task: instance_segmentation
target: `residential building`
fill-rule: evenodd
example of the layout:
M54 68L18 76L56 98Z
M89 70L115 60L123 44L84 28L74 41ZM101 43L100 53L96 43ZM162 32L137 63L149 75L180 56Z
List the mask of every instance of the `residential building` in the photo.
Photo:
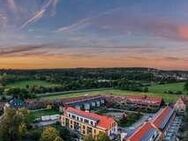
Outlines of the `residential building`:
M174 109L168 106L164 108L163 108L153 116L150 120L145 122L133 131L131 133L127 133L127 135L125 136L123 141L156 141L163 140L168 133L169 129L170 129L173 122L175 118L175 113Z
M163 133L163 136L165 136L172 123L175 118L176 113L175 112L173 108L169 106L168 106L164 108L163 108L157 112L151 121L151 123Z
M186 110L186 105L183 99L183 97L180 97L176 102L174 106L174 109L180 114L184 114Z
M67 107L64 111L64 113L61 117L61 122L62 126L65 126L78 132L83 135L87 135L90 134L94 137L95 137L101 132L106 133L110 138L117 134L117 125L116 121L112 118L107 116L99 115L94 113L83 111L72 107Z
M106 96L106 102L107 100L108 104L112 104L112 105L116 104L124 106L128 108L132 108L147 109L153 110L155 111L159 109L164 102L162 98L160 97L154 97L150 96L140 95L132 96L134 95L122 96L114 96L110 95L112 96Z
M127 141L156 141L160 140L161 134L161 133L153 124L149 122L146 122L136 130L131 136L124 140Z

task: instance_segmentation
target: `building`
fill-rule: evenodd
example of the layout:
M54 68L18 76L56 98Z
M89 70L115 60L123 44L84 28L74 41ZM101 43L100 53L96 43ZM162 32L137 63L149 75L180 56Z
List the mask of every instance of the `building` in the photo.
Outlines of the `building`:
M133 131L130 133L126 133L128 134L124 137L123 141L155 141L162 140L167 136L169 129L170 129L173 122L175 118L175 113L174 109L168 106L164 108L163 108L156 113L150 120L145 122Z
M94 113L83 111L72 107L68 107L64 110L64 114L61 117L61 122L62 126L65 126L78 132L83 135L87 135L90 134L94 137L100 133L101 132L105 133L111 138L115 135L117 134L117 125L116 121L112 118L107 116L99 115Z
M77 98L75 98L67 99L64 103L65 106L69 106L74 107L78 109L90 110L91 109L97 107L99 107L105 104L105 100L103 96L98 95L96 96L85 96Z
M175 112L173 108L168 106L164 108L163 108L157 112L151 121L151 123L163 133L163 136L165 136L172 123L175 118L176 113Z
M127 103L134 106L135 107L150 108L159 108L161 105L163 100L161 100L163 99L159 97L143 96L127 96Z
M186 110L186 105L182 97L180 97L176 102L174 106L174 109L178 112L176 113L183 114L184 114Z
M161 133L153 124L149 122L146 122L141 126L131 135L126 139L124 140L127 141L156 141L160 140L161 134Z
M127 96L106 96L106 102L107 100L108 104L112 104L112 105L116 104L126 107L130 109L131 108L137 109L137 108L141 109L145 109L155 111L159 109L164 102L162 98L160 97L155 97L143 95L139 95L133 96L134 95L129 95Z
M13 99L6 103L4 108L8 107L17 109L22 108L26 105L25 104L23 100L15 98L13 98Z

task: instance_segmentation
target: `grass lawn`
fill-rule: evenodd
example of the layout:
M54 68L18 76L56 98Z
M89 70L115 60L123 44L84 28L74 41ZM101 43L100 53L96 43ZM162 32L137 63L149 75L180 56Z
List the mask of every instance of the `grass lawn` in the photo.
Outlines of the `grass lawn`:
M159 96L163 97L166 102L173 102L177 100L178 96L179 95L173 95L161 93L149 93L135 92L123 90L109 89L110 90L104 89L106 90L99 90L84 92L78 92L80 91L73 93L68 93L64 93L61 95L51 96L44 97L46 96L44 96L40 99L55 99L68 98L72 97L87 96L101 95L108 95L108 94L124 96L122 95L142 95L155 96Z
M185 94L186 94L186 90L185 92L184 87L185 83L183 82L179 83L171 83L167 84L155 85L149 87L149 92L156 93L164 93L165 91L169 91L169 90L174 92L181 91Z
M41 116L50 115L59 114L59 111L51 109L45 109L43 110L31 111L32 118L33 120L37 118L40 118Z
M26 85L32 86L36 85L39 86L48 87L57 85L59 84L54 84L49 82L38 80L29 80L25 81L20 81L8 84L7 86L6 84L6 87L13 88L13 87L16 88L26 88Z

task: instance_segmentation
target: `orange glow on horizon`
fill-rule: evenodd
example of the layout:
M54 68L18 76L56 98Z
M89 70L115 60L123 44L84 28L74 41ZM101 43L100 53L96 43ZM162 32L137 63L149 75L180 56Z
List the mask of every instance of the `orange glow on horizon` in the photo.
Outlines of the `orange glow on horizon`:
M110 67L148 67L164 69L175 69L188 70L188 63L185 62L185 60L171 60L163 58L154 57L146 58L139 57L135 58L119 56L109 56L87 57L66 56L29 56L27 57L0 57L0 68L22 69L26 69L55 68L69 68L86 67L90 68L103 67L105 68Z

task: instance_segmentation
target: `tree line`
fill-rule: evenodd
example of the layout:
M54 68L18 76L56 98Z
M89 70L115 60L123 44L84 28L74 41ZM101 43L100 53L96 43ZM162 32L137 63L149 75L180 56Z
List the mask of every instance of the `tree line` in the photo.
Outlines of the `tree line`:
M110 68L106 69L103 68L99 69L66 69L44 70L0 70L0 95L2 95L1 99L5 101L5 96L9 95L14 96L20 97L25 99L30 98L35 98L36 94L67 91L74 90L78 90L98 88L115 88L119 89L135 91L146 92L148 91L148 87L150 84L157 83L177 82L178 80L175 79L174 75L180 76L187 72L172 72L158 71L150 69L142 68ZM15 83L20 81L24 81L27 80L39 80L52 83L57 85L48 86L36 85L26 85L25 88L7 88L7 84Z

